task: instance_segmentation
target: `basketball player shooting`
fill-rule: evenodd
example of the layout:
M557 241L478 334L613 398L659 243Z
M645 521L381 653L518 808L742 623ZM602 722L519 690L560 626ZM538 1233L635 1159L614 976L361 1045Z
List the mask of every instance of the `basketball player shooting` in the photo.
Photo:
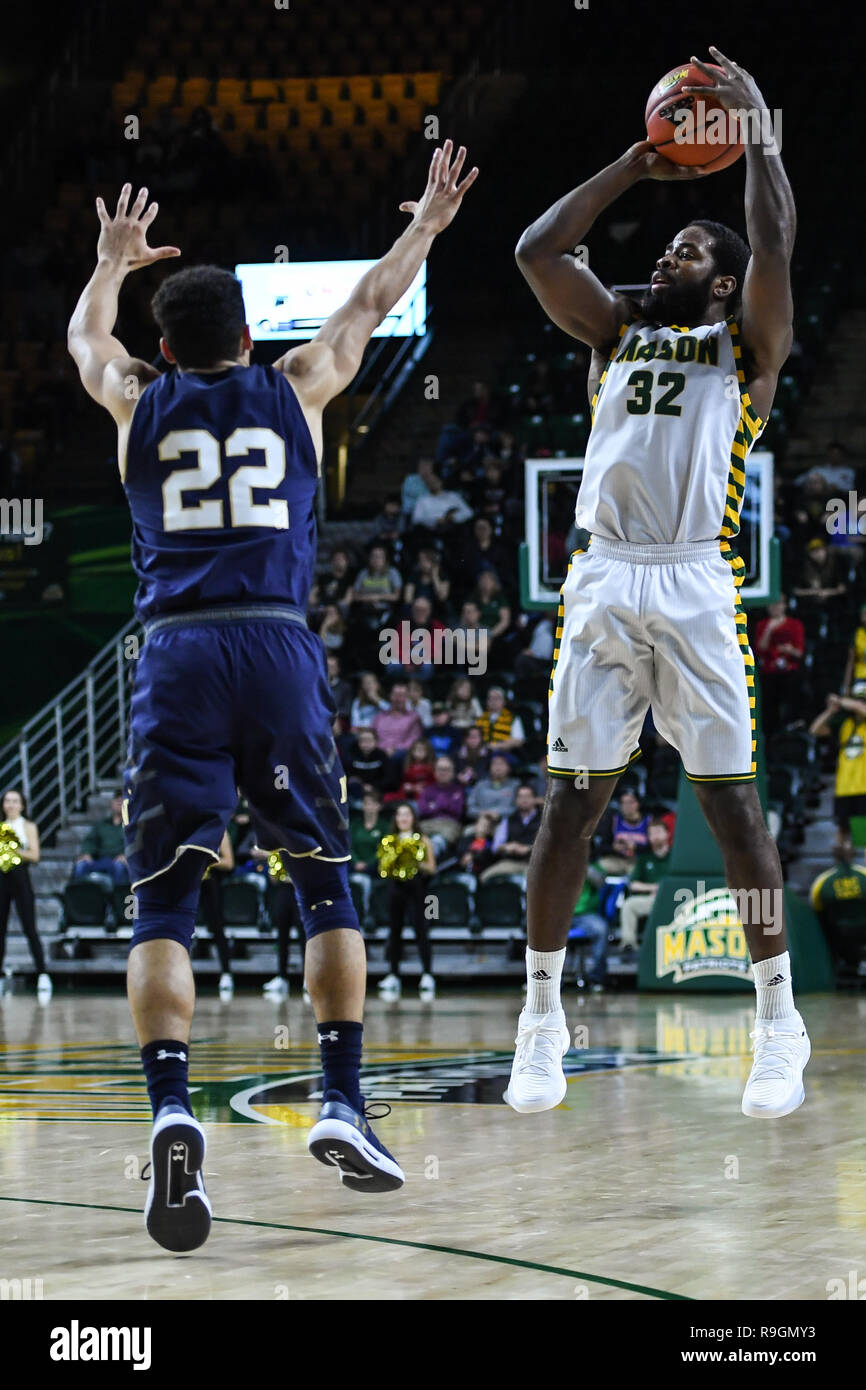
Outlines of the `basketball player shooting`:
M121 285L129 273L181 252L146 244L158 207L126 183L112 218L99 198L97 266L69 322L68 344L87 393L110 412L118 428L118 462L133 521L132 561L139 581L135 608L147 636L135 673L124 799L127 859L138 904L128 965L128 993L154 1116L146 1226L153 1239L170 1251L190 1251L206 1241L212 1210L202 1181L205 1135L192 1113L188 1090L189 1043L195 989L189 954L203 870L214 861L240 789L249 804L259 848L286 854L306 935L306 980L317 1019L325 1102L307 1143L315 1158L338 1169L342 1183L360 1192L377 1192L401 1187L405 1175L365 1120L360 1078L366 951L349 889L347 791L332 734L333 711L321 641L308 630L304 616L315 565L315 502L322 455L322 411L354 378L374 330L412 284L437 235L451 223L478 171L459 177L467 152L448 141L433 153L422 199L401 204L412 222L310 342L286 353L272 366L254 365L240 284L230 272L204 265L167 277L152 301L163 357L177 369L160 375L113 336Z
M592 835L622 771L639 753L638 740L648 706L661 735L676 748L723 857L726 881L741 908L757 993L754 1060L741 1107L747 1116L774 1118L800 1106L810 1042L794 1003L782 908L782 873L756 790L754 666L738 591L745 566L731 545L738 532L747 454L769 416L779 374L793 343L790 265L796 225L792 193L775 145L746 143L745 215L749 246L727 226L700 220L683 227L663 249L640 304L609 290L573 253L601 212L639 180L701 178L700 169L673 164L644 141L563 198L524 232L515 251L520 269L552 322L593 349L589 375L592 427L576 509L576 524L590 533L588 547L573 554L562 593L551 683L548 755L550 778L543 818L528 870L528 988L506 1100L521 1113L557 1106L567 1092L561 1059L570 1044L559 989L568 931L584 880ZM728 111L765 111L766 103L752 76L713 47L714 67L691 60L712 85L712 97ZM707 97L706 85L683 90Z

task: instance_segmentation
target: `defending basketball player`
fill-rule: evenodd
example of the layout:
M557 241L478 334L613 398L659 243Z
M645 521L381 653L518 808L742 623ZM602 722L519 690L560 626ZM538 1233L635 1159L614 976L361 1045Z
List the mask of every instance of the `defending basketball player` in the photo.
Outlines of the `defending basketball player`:
M801 1105L810 1041L794 1002L782 911L782 873L756 790L754 667L738 592L744 566L732 548L744 489L746 456L770 414L778 376L791 348L793 311L789 272L796 224L792 193L775 144L746 144L745 218L750 246L721 224L698 220L678 230L659 258L640 304L607 289L572 253L602 211L639 180L701 178L701 169L671 163L642 141L543 214L521 237L516 253L521 271L553 323L594 349L588 381L593 423L576 510L577 525L591 532L588 548L573 555L561 597L550 699L548 795L528 874L528 988L506 1100L521 1113L557 1106L567 1091L561 1061L570 1037L560 1001L560 980L573 908L584 882L591 837L621 773L639 753L638 739L649 705L657 728L677 750L723 856L727 884L751 910L742 913L758 996L753 1062L741 1109L748 1116L781 1117ZM767 110L753 77L713 48L714 67L692 60L726 110ZM707 97L706 86L683 89Z
M193 1250L207 1239L212 1213L201 1175L206 1140L189 1104L188 1073L194 986L189 954L203 870L214 860L240 789L248 800L259 848L286 853L306 936L306 980L314 1008L322 1057L324 1105L307 1143L316 1158L337 1168L342 1182L360 1192L399 1188L405 1175L365 1120L360 1075L367 956L347 878L349 851L346 785L331 732L334 713L320 640L307 629L304 616L315 564L315 503L322 453L322 411L354 378L371 335L412 283L436 236L451 223L478 170L459 180L466 152L447 141L433 155L422 199L401 204L412 222L310 343L288 352L272 366L250 365L251 341L239 281L216 267L196 267L165 279L152 302L164 357L177 368L161 376L112 336L125 275L180 251L146 244L158 206L125 184L113 218L97 198L100 225L96 268L71 318L67 340L87 392L110 412L118 428L118 461L133 520L133 563L140 582L135 605L147 638L135 674L124 807L127 858L138 903L128 967L128 992L154 1115L146 1224L151 1237L170 1251Z

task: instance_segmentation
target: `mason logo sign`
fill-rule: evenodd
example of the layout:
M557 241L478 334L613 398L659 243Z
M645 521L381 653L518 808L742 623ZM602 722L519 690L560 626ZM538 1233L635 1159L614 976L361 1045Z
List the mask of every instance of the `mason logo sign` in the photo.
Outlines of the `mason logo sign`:
M749 979L751 969L744 929L734 900L729 889L723 886L694 896L676 911L672 923L656 927L656 974L659 978L672 975L674 984L700 976L732 976L739 979Z

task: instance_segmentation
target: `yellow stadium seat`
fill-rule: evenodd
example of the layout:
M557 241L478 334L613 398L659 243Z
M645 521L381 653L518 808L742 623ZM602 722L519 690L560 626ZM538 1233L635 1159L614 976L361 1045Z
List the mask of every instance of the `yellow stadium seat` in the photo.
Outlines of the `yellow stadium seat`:
M216 96L217 104L221 107L231 107L239 105L243 100L245 81L234 78L222 78L217 81Z
M425 106L420 100L406 99L397 106L398 117L400 124L409 129L416 130L420 128L425 110Z
M332 107L339 99L339 93L343 83L343 79L339 77L316 77L315 85L318 101L327 106Z
M148 85L146 97L148 106L157 107L174 104L174 96L178 84L175 78L158 77Z
M255 79L250 82L249 99L253 101L264 102L279 102L281 98L279 85L275 81L263 79Z
M375 134L373 127L368 125L356 125L351 127L349 133L352 147L356 149L369 149L373 147Z
M380 128L388 122L391 110L390 103L384 100L372 100L365 104L364 111L367 124L376 128Z
M266 127L269 132L284 132L289 128L290 109L285 103L272 102L267 105L265 117Z
M356 107L350 102L342 101L337 103L331 109L334 127L335 126L342 130L350 128L355 124L356 116Z
M382 97L397 105L406 98L406 74L384 73L380 80Z
M386 148L393 153L403 154L406 148L408 137L408 132L406 126L386 126L381 133Z
M305 94L308 84L305 79L297 78L292 78L283 81L282 85L285 99L289 106L299 106L305 98Z
M298 108L300 124L307 129L318 129L321 125L323 108L317 103L308 101L302 103Z
M371 76L364 75L362 76L350 76L346 79L348 84L351 100L355 103L363 105L372 100L373 90L373 80Z
M235 125L235 129L249 133L256 129L258 114L258 109L254 106L244 105L240 105L234 110Z
M182 83L181 92L181 106L187 110L207 104L210 94L212 84L208 78L190 78Z
M415 72L414 79L415 96L418 100L435 105L438 101L441 85L441 72Z
M115 113L127 113L137 106L142 87L141 83L133 83L126 81L115 83L112 92L112 105Z

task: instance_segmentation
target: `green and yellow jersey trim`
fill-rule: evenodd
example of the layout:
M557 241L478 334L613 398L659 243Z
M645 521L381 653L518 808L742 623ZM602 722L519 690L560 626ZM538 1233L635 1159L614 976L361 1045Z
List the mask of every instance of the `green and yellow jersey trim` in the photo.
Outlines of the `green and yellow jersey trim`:
M755 412L746 386L740 330L732 315L726 319L730 335L740 398L740 412L738 424L731 446L723 523L719 534L720 538L732 538L740 532L740 514L745 486L745 466L749 451L766 423Z
M611 364L619 349L623 337L629 327L638 320L633 318L622 323L618 331L617 339L611 348L606 365L601 375L595 392L591 401L591 424L594 424L597 403Z

